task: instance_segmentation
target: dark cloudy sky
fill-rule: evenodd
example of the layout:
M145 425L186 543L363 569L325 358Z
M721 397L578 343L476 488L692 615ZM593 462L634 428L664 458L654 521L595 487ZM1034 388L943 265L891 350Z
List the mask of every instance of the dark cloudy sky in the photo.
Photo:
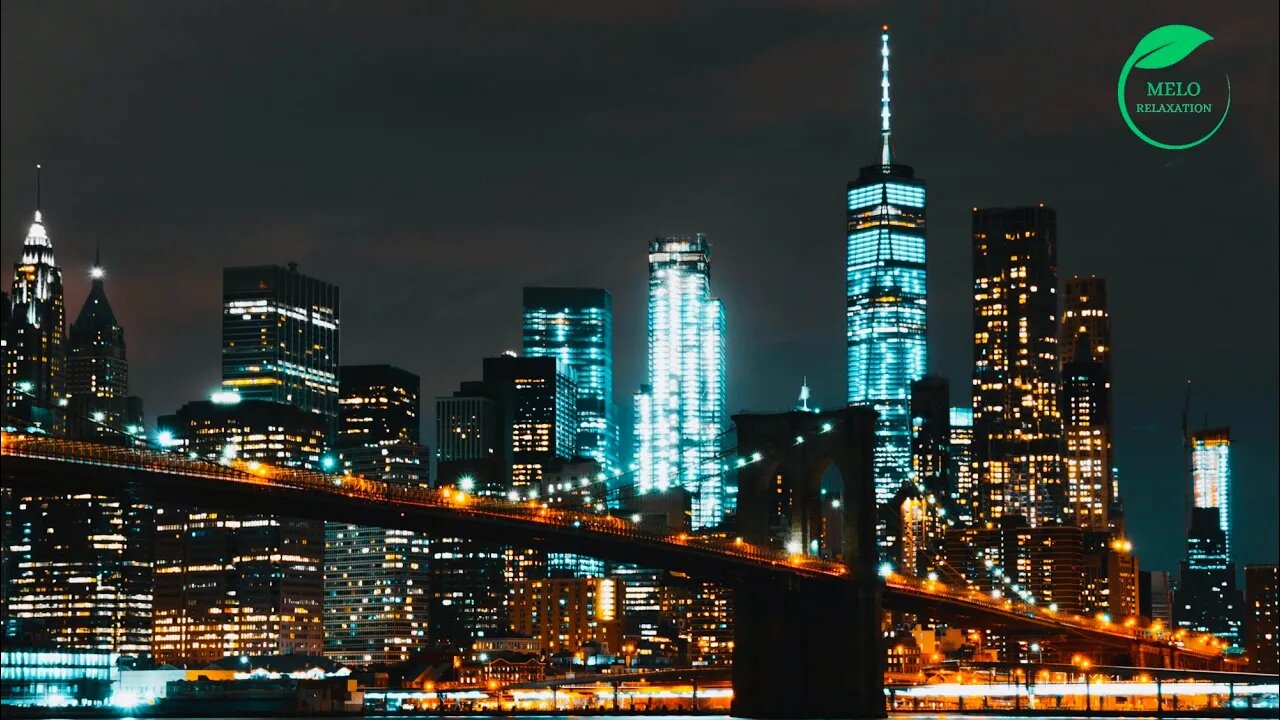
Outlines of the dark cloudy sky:
M74 315L83 301L94 246L102 244L111 301L127 329L133 385L153 417L208 393L218 381L220 267L297 260L303 271L342 285L344 362L392 362L420 374L427 399L478 375L480 358L517 345L522 284L603 285L616 295L616 387L625 418L642 373L646 241L659 234L704 231L714 240L713 281L728 307L730 408L776 409L790 404L803 374L828 406L843 399L843 190L858 168L877 159L877 28L893 26L896 151L929 182L930 364L963 393L970 377L969 207L1045 202L1059 209L1062 272L1103 274L1111 282L1120 476L1143 565L1170 568L1181 554L1179 416L1185 379L1194 379L1194 417L1233 427L1239 560L1277 560L1277 3L935 3L557 2L517 4L457 2L5 2L3 12L2 263L13 263L33 209L32 165L45 163L44 207ZM1215 37L1200 51L1232 79L1232 108L1219 134L1191 152L1164 152L1144 145L1123 126L1115 104L1116 75L1141 36L1168 23L1192 23Z

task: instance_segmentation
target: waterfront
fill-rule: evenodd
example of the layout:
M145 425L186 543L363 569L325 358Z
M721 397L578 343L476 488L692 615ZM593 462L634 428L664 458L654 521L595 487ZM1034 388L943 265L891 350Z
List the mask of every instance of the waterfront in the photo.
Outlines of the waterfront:
M304 716L261 715L251 716L232 716L239 720L277 720L282 717L306 717L310 720L390 720L394 718L428 717L443 720L462 718L469 720L479 720L520 717L536 717L548 720L623 720L643 718L647 720L684 720L688 718L710 718L716 720L734 720L733 716L707 713L662 715L654 714L573 714L521 713L520 715L502 714L483 715L479 714L383 714ZM890 713L889 718L905 720L959 720L998 717L1008 720L1034 720L1047 717L1060 718L1064 720L1095 720L1109 718L1155 717L1151 714L1129 712L1082 714L1063 714L1048 712L1015 715L1002 712L972 712L959 714L951 713ZM1251 711L1196 713L1191 712L1165 713L1158 717L1177 718L1198 718L1249 719L1274 717L1274 709L1258 709ZM26 717L39 717L43 720L83 720L89 717L115 717L125 720L147 717L164 717L168 720L213 720L228 717L211 715L174 717L149 715L127 716L81 715L21 716Z

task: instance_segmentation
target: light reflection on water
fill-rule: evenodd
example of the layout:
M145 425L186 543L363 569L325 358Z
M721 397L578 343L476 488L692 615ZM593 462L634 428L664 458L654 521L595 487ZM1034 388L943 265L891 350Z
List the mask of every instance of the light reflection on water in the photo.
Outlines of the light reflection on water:
M409 714L346 715L290 715L234 716L234 720L280 720L284 717L304 717L308 720L391 720L406 717L430 717L435 720L508 720L514 717L536 717L540 720L733 720L727 715L542 715L537 714L523 715L437 715L432 712L421 714ZM896 712L890 715L890 720L991 720L994 716L1001 720L1044 720L1044 715L979 715L949 714L945 712L924 712L914 713ZM1053 720L1107 720L1108 715L1097 713L1092 715L1053 715ZM223 720L223 716L193 716L185 717L165 717L165 720ZM83 720L72 717L48 717L40 720ZM129 716L118 720L135 720Z

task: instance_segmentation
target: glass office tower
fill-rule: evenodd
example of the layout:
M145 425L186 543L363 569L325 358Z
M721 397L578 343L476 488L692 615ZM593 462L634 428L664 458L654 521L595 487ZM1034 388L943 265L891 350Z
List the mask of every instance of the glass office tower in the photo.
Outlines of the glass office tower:
M710 244L701 232L693 236L654 239L649 246L648 344L648 383L637 396L637 488L640 493L663 492L678 486L691 493L692 529L718 526L732 509L733 498L726 487L720 456L727 415L725 400L725 322L722 302L712 295L710 277Z
M576 455L596 460L605 472L610 473L619 467L618 438L613 395L612 300L608 290L590 288L527 287L523 290L523 352L526 357L555 357L563 368L570 369L577 386L577 410L578 420Z
M338 414L339 322L339 287L299 273L295 262L286 267L262 266L225 268L223 275L222 352L222 388L247 400L264 400L292 405L325 416L330 443L336 431Z
M924 375L927 369L926 298L926 192L924 182L915 178L913 168L892 162L890 136L888 32L881 37L881 162L861 168L858 179L847 185L846 348L847 400L850 405L870 406L879 413L874 464L875 494L877 505L887 504L912 473L910 385ZM892 544L883 523L878 523L878 537L882 547Z

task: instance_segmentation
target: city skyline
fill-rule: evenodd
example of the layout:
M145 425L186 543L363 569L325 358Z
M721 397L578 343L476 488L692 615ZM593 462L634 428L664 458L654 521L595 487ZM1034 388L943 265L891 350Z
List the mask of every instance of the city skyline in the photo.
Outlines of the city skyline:
M446 281L433 304L442 309L463 306L459 321L481 325L499 325L502 330L487 330L479 337L467 333L446 359L426 363L405 352L406 357L383 357L349 342L342 362L391 362L405 364L423 376L425 396L442 395L468 372L450 370L450 366L466 366L483 356L518 347L520 286L553 280L560 284L599 286L612 290L617 296L619 339L617 350L619 373L615 385L615 400L637 385L637 366L642 366L640 346L643 307L634 290L643 277L641 249L649 237L666 231L705 229L717 244L717 294L725 298L729 320L730 411L743 407L784 408L791 400L801 375L809 375L817 405L837 405L840 392L839 320L826 318L819 327L798 322L803 331L787 330L778 320L796 316L829 314L824 308L833 292L809 293L808 284L822 287L838 281L839 219L822 223L834 230L820 234L806 231L799 235L805 245L824 247L822 265L805 262L807 254L788 241L793 257L760 255L758 246L746 249L751 233L735 233L735 223L726 223L720 210L713 205L706 222L697 221L697 208L682 213L668 203L648 221L653 229L609 234L609 243L592 243L579 252L591 260L589 267L609 264L613 258L625 258L618 271L572 269L535 277L514 277L494 282L491 289L475 288L464 294ZM1180 462L1177 412L1181 402L1181 381L1189 374L1194 382L1193 421L1209 409L1214 424L1229 424L1241 439L1235 451L1233 474L1238 492L1275 492L1266 479L1275 476L1273 453L1267 458L1267 430L1274 438L1274 409L1239 411L1238 395L1217 390L1229 380L1211 365L1196 362L1191 342L1183 345L1192 356L1185 361L1185 367L1155 368L1154 375L1173 375L1172 385L1165 376L1163 384L1141 377L1142 357L1150 358L1152 350L1167 351L1167 345L1147 340L1148 348L1143 348L1142 325L1167 326L1158 315L1161 306L1147 303L1147 311L1135 311L1145 303L1137 298L1148 278L1125 268L1123 260L1088 260L1089 244L1104 242L1089 237L1091 217L1097 210L1090 202L1082 202L1078 192L1054 193L1065 185L1048 169L1043 174L1044 183L1026 182L1037 196L991 190L971 190L956 181L949 171L937 172L932 168L937 162L928 150L928 135L923 136L918 147L913 145L909 157L931 181L931 268L936 272L938 257L932 254L938 244L959 245L962 258L967 235L954 229L968 220L954 208L970 204L1015 204L1043 199L1059 209L1062 219L1061 237L1064 254L1078 253L1076 261L1065 262L1061 274L1096 273L1112 281L1113 306L1110 310L1116 326L1115 344L1117 428L1116 439L1117 463L1121 470L1122 488L1127 500L1137 498L1159 503L1159 491L1169 489L1134 463L1150 455L1157 466L1150 474L1173 479L1178 477ZM343 312L345 329L367 343L380 332L424 330L438 311L427 305L421 327L409 327L393 321L389 330L371 330L379 302L369 285L361 289L356 274L339 268L360 255L361 246L353 240L349 246L334 243L334 238L349 233L341 220L319 223L315 251L308 251L304 232L286 230L277 251L223 250L228 256L189 263L174 257L168 269L194 285L181 302L170 305L182 306L189 302L189 318L175 336L179 345L187 345L192 338L217 332L209 309L217 304L216 291L206 296L200 284L216 283L218 270L224 265L263 263L283 264L292 259L300 261L303 271L343 287L347 302ZM103 243L112 261L108 263L116 312L130 329L133 384L155 414L173 411L180 400L204 396L216 383L216 367L207 352L192 350L179 353L194 356L195 378L207 376L210 381L202 385L198 379L179 383L166 376L173 350L163 347L170 335L156 320L178 310L152 301L151 284L162 290L169 281L163 272L143 281L138 269L147 266L138 255L139 249L109 238ZM87 288L76 264L92 252L92 239L105 233L81 225L95 216L92 211L80 214L86 203L67 190L91 178L77 177L70 162L52 160L48 165L44 203L50 233L54 240L71 299L81 297ZM874 100L874 79L860 78L868 47L848 36L858 31L855 25L847 30L844 41L851 46L851 60L840 76L846 93L855 99L839 133L843 157L822 160L824 176L807 177L794 188L831 204L845 178L830 183L828 174L845 175L866 156L867 140L874 138L875 127L860 109ZM1158 504L1149 512L1136 512L1131 506L1129 516L1131 531L1144 558L1151 557L1157 566L1169 568L1182 549L1182 537L1164 537L1144 515L1158 515ZM7 162L3 172L6 182L3 246L6 266L15 251L17 226L10 218L20 218L29 223L30 203L22 190L28 183L9 182L18 175L29 177L29 164L16 169ZM965 322L960 320L960 331L944 328L931 337L931 355L943 355L939 369L957 387L963 387L966 346L963 340ZM749 289L755 282L789 269L789 281L778 285L804 289L800 303L781 303L787 312L780 316L777 308L761 307ZM959 306L961 319L967 316L965 283L967 270L962 262L958 270L941 279L943 287L931 286L930 295L938 304ZM1261 553L1274 546L1274 528L1268 537L1265 523L1238 522L1243 534L1236 542L1246 562L1251 552ZM895 75L908 77L896 86L920 88L920 95L933 91L921 74L921 60L904 57L911 53L898 52L907 68L895 63ZM1220 160L1206 148L1205 153L1180 159L1167 174L1179 176L1190 169L1177 165L1193 165L1197 172L1206 172L1205 164ZM895 26L895 43L919 48L926 45L921 35ZM435 255L449 250L443 242L424 246L422 258L429 264ZM747 383L744 369L738 369L735 359L750 357L755 379ZM1124 156L1138 162L1170 162L1164 157L1140 156L1126 149ZM930 326L955 324L955 315L942 308L944 323L938 322L931 307ZM1248 342L1238 332L1234 344L1220 346L1234 356ZM1177 237L1189 233L1157 223L1157 235ZM29 152L12 147L11 133L6 133L6 159ZM152 214L139 210L137 219L117 219L116 234L120 236L119 222L127 227ZM897 94L894 102L920 107L921 99ZM1146 198L1146 208L1174 207L1172 202ZM400 287L387 294L395 297L412 297L414 289ZM923 119L917 118L905 138L924 131ZM60 150L50 147L29 149L33 156L49 152L56 158ZM1256 382L1268 382L1246 367L1244 379ZM944 193L951 198L940 207L934 203L934 193ZM800 213L789 211L771 222L788 222ZM464 267L475 259L445 256L446 261L460 263ZM93 177L116 178L101 165ZM1170 272L1170 286L1177 288L1176 268L1161 268ZM358 193L350 202L354 214L362 204ZM334 259L326 260L313 253L336 251ZM1273 507L1275 502L1261 502L1239 507ZM388 247L375 245L373 249L387 258ZM625 402L619 408L620 418L630 416ZM24 206L23 217L9 211L15 206ZM1241 143L1244 137L1238 135L1222 144ZM1152 386L1139 391L1132 388L1141 381ZM1206 325L1195 330L1210 333L1219 331ZM190 231L175 224L171 230L180 234ZM476 281L482 282L489 272L482 268ZM242 203L236 202L236 215L246 212ZM771 219L767 214L751 213L751 217ZM1259 237L1275 237L1265 231L1254 233ZM397 250L391 247L389 256L394 262ZM1076 196L1076 201L1062 199L1063 194ZM1171 178L1158 182L1166 190ZM1256 556L1254 560L1274 560L1274 557ZM785 227L779 227L777 237L784 237ZM590 232L586 223L577 232ZM1226 138L1231 128L1230 122L1223 132ZM1205 272L1218 270L1211 263ZM206 344L197 343L194 347L207 349ZM1154 397L1168 407L1148 400ZM1269 357L1264 347L1259 356ZM1232 69L1232 76L1245 71ZM379 272L397 272L379 267ZM1125 235L1123 226L1115 234ZM913 114L903 111L903 119ZM1254 533L1251 541L1245 533Z

